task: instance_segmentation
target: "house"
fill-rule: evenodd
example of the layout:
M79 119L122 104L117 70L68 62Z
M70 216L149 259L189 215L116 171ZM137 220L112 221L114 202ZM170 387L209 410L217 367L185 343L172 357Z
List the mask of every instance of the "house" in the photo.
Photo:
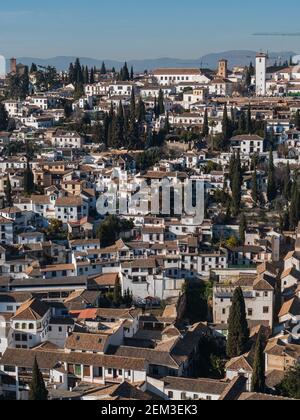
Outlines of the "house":
M176 85L182 82L197 83L202 83L202 74L200 69L186 69L166 68L164 69L158 69L153 71L153 75L156 79L159 85Z
M256 277L248 277L242 278L234 284L226 285L219 284L214 287L213 298L213 315L215 324L228 324L228 321L234 292L237 287L241 287L242 288L246 306L246 313L248 321L259 322L272 328L273 328L274 306L274 289L276 281L276 278L264 275L259 275Z
M20 349L7 349L4 355L1 359L1 371L11 378L11 383L9 387L4 386L2 390L5 395L14 393L16 399L28 400L29 385L32 379L32 367L36 358L42 374L47 381L47 378L53 389L68 391L70 382L68 381L73 379L74 386L76 381L86 383L93 385L120 384L126 381L132 384L145 382L148 369L148 364L146 360L142 358L112 356L108 355L68 352L64 352L51 349L41 349L37 348L32 350Z
M160 398L170 401L185 401L190 400L199 401L217 401L225 397L230 389L232 393L233 382L236 389L238 389L237 395L246 390L245 385L237 384L235 380L231 381L222 380L204 379L200 378L196 379L169 377L162 378L160 379L151 377L147 377L147 381L143 388Z
M237 135L239 136L235 136L230 139L231 149L232 153L237 152L239 152L241 156L242 155L250 156L254 154L262 154L264 151L264 140L262 137L255 135Z
M81 197L77 196L71 196L67 197L61 197L56 200L55 205L55 217L64 223L73 222L77 222L84 218L88 216L89 212L89 205Z
M83 145L83 139L81 135L76 132L69 132L61 130L58 130L53 136L50 141L51 141L51 145L56 148L64 148L81 149Z
M36 299L32 299L23 303L11 319L11 325L14 332L13 336L14 340L14 348L32 348L45 341L47 341L47 336L49 324L51 316L51 311L48 305Z

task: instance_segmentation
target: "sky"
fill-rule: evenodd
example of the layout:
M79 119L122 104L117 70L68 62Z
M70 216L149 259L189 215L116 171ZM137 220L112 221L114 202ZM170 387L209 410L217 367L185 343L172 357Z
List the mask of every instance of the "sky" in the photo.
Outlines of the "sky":
M248 49L258 51L293 51L300 54L300 36L288 37L252 36L257 32L300 32L300 0L289 0L288 5L277 0L252 0L248 3L237 0L216 0L212 1L198 0L153 0L144 2L140 0L54 0L43 2L39 0L11 0L0 5L0 54L6 56L46 58L63 55L122 60L169 57L184 58L198 58L207 53L241 49Z

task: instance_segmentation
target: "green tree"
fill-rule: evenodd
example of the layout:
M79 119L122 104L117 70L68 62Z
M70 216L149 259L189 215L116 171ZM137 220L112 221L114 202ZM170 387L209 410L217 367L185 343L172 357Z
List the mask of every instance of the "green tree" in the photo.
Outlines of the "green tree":
M239 231L239 237L242 244L244 245L245 241L245 235L247 228L247 222L245 214L246 213L242 213L240 218Z
M299 221L300 211L300 200L299 189L296 179L293 184L292 191L292 195L289 213L289 221L290 229L294 230L297 226Z
M225 146L232 135L231 126L231 122L229 118L228 117L228 113L226 104L225 103L223 114L222 127L222 131L224 142L223 146Z
M232 358L237 357L243 354L246 350L246 346L249 339L249 331L246 316L246 309L245 302L242 289L239 287L235 289L233 296L232 305L230 309L230 313L228 322L229 326L228 329L227 352L228 357Z
M5 195L6 206L8 207L12 207L13 205L12 193L12 189L9 174L7 177L7 180L4 191Z
M103 61L100 72L102 74L100 75L105 75L107 72L106 67L104 62Z
M278 388L278 390L281 394L282 396L290 398L299 399L300 399L300 365L299 363L295 366L288 370L285 376L283 381Z
M257 176L256 167L252 175L252 188L251 195L253 200L255 204L256 205L258 201L258 187Z
M288 201L291 199L291 190L292 186L291 177L291 173L289 163L288 163L286 167L284 172L283 187L283 196L287 202Z
M32 74L38 71L37 65L34 63L32 63L30 70L30 74Z
M26 168L24 172L24 192L29 195L31 195L35 190L34 179L34 175L31 168L29 161L28 159L27 161Z
M254 356L253 371L251 386L251 391L257 393L264 393L265 391L265 358L263 344L261 334L260 332L257 338L254 352Z
M246 130L247 134L252 134L253 130L252 117L250 104L248 107L246 121Z
M2 131L6 131L8 127L9 119L8 112L7 112L4 104L2 102L0 105L0 130Z
M276 198L277 194L277 190L275 174L275 169L273 157L273 153L274 152L270 151L269 156L268 179L267 191L267 195L269 202L271 202Z
M205 137L207 137L208 136L210 131L209 128L208 112L207 108L205 109L204 118L202 132L202 136Z
M295 127L299 132L300 130L300 112L298 109L295 115L293 123L294 123Z
M240 156L238 153L237 157L233 156L233 163L231 163L232 167L230 169L231 173L231 177L230 182L231 180L232 198L232 205L231 207L233 216L237 216L239 214L241 206L241 202L242 190L241 191L242 183L242 170L241 165Z
M165 113L164 99L164 95L162 89L159 90L158 101L158 105L157 103L158 111L159 115L161 115Z
M30 385L29 398L29 400L34 401L44 401L48 400L48 392L45 385L44 380L38 365L36 357L35 357L32 374L32 381Z

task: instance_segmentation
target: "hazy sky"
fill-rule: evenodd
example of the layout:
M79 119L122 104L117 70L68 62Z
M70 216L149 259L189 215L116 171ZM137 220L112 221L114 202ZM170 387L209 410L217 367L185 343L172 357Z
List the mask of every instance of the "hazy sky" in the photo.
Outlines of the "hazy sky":
M8 56L29 56L47 58L58 55L86 56L103 59L130 59L167 57L186 58L198 58L204 54L232 49L242 49L278 51L293 50L300 53L300 37L253 37L254 32L300 32L300 0L291 0L287 3L271 0L252 0L248 2L237 0L216 0L212 1L198 0L153 0L144 2L140 0L112 0L108 1L90 0L54 0L42 2L38 0L12 0L0 5L0 26L1 54Z

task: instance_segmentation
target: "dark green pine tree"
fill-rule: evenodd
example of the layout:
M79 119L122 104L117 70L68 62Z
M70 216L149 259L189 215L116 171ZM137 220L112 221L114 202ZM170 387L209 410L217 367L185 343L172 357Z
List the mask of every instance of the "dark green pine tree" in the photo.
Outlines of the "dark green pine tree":
M240 218L239 229L239 234L240 240L243 246L245 243L245 236L247 228L247 222L246 217L244 213L242 213Z
M30 385L29 398L29 400L34 401L47 401L48 399L48 392L45 385L44 380L38 365L36 357L35 357L32 374L32 381Z
M286 201L290 201L291 197L291 189L292 185L291 178L291 173L289 163L288 163L286 167L284 172L283 189L283 196Z
M4 191L5 195L6 206L8 207L12 207L13 205L12 193L12 189L9 174L7 177L7 180Z
M229 358L233 358L242 355L246 351L246 347L249 339L249 331L246 316L246 311L245 302L242 290L239 286L234 292L228 323L228 331L227 350L227 354Z
M246 117L244 112L242 111L239 116L238 125L238 129L239 133L244 134L246 133Z
M105 75L107 72L105 63L103 61L100 72L102 74L100 75Z
M116 281L114 289L114 293L113 302L115 306L120 306L122 302L122 291L120 282L119 277Z
M8 127L9 122L9 118L8 113L6 110L5 106L2 102L0 105L0 130L2 131L6 131Z
M202 133L202 135L205 139L208 136L210 131L209 128L208 112L207 107L205 110L203 124Z
M140 96L138 103L136 111L136 117L139 123L141 123L145 121L146 117L146 110L145 103L143 101L141 97Z
M38 71L37 65L34 63L32 63L30 70L30 74L32 74Z
M254 168L254 171L252 175L252 189L251 194L254 204L256 205L258 201L258 188L257 175L256 168Z
M229 118L228 117L227 105L225 104L223 113L222 128L222 132L224 141L224 145L226 144L231 137L232 133L231 128L231 123Z
M232 215L235 217L239 214L241 206L241 197L242 193L241 189L242 185L242 171L240 159L240 155L238 154L239 155L235 158L233 167L232 172L232 178L231 182L232 188Z
M89 71L87 65L84 70L84 84L88 84L89 82Z
M68 79L69 83L75 83L76 79L75 69L73 63L70 63L68 75Z
M250 104L248 107L246 119L246 133L248 134L252 134L253 132L253 128L252 117Z
M95 74L93 66L90 71L89 83L92 84L96 83L95 82Z
M273 153L274 152L270 151L269 156L269 160L268 177L267 196L270 203L276 198L277 194L277 189L275 175L275 169L273 157Z
M299 132L300 130L300 111L298 110L297 110L294 120L295 129L296 128Z
M121 78L121 81L128 81L130 80L130 76L127 63L126 61L122 69L120 74Z
M112 142L112 147L117 148L119 148L124 147L125 143L124 132L124 111L122 102L120 101L118 109L117 115L114 116L113 121L112 128L113 126L113 130L112 137L113 135Z
M294 230L297 226L299 221L300 211L300 198L298 185L296 180L295 180L292 187L292 195L289 213L289 225L291 230Z
M265 391L265 358L263 345L263 341L261 335L261 333L259 333L256 342L254 353L253 372L251 386L251 391L257 393L264 393Z
M158 98L158 105L157 103L158 111L159 115L161 115L165 113L164 96L163 92L160 88Z
M26 168L24 172L24 191L26 194L30 195L35 192L34 177L28 158L27 160L27 164Z
M130 80L133 81L134 79L134 70L132 65L130 73Z

